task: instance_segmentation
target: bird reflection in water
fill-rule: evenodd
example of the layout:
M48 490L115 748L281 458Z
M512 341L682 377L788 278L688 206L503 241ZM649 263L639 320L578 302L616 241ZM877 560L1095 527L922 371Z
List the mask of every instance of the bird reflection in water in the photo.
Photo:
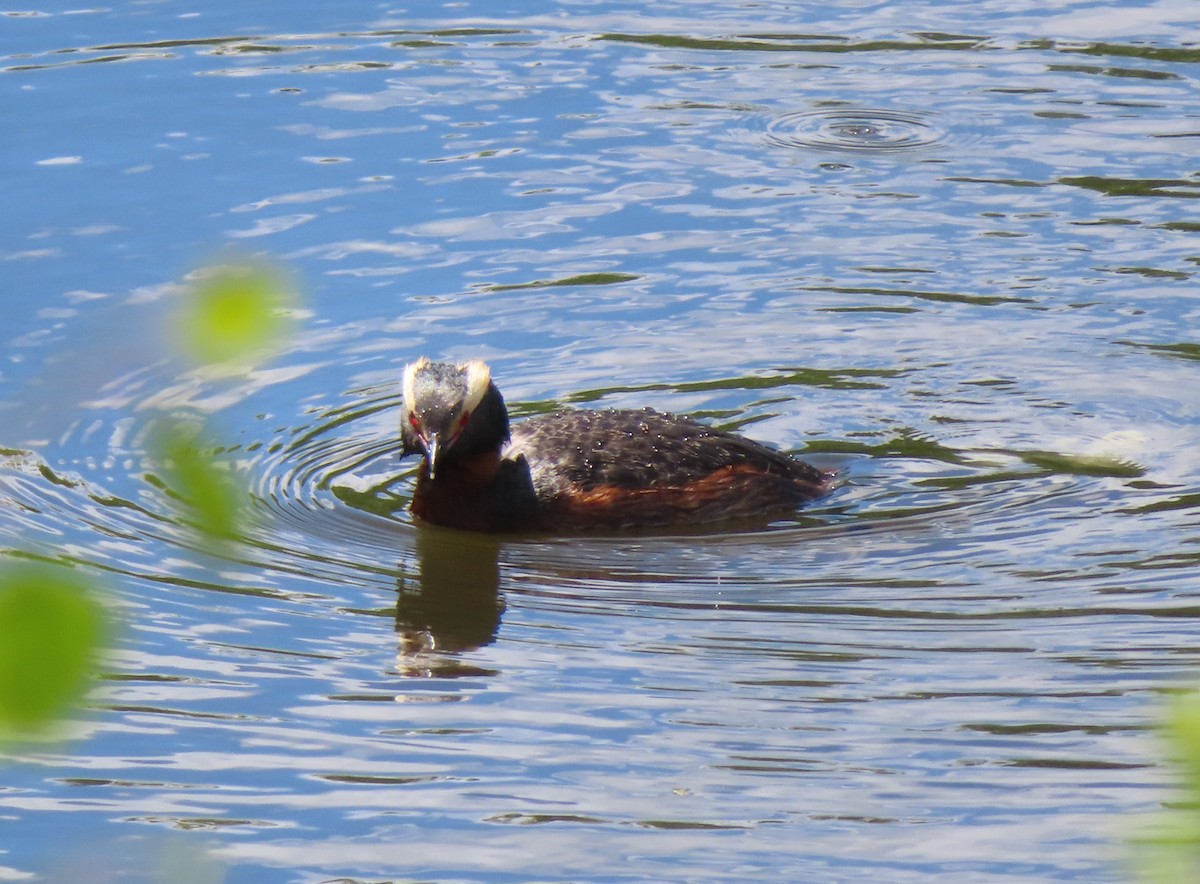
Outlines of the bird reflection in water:
M416 531L415 553L417 572L402 564L400 572L396 610L396 628L399 639L398 668L402 675L420 677L449 677L492 674L487 670L467 664L455 655L486 646L495 640L505 606L499 591L499 541L491 537L424 526Z

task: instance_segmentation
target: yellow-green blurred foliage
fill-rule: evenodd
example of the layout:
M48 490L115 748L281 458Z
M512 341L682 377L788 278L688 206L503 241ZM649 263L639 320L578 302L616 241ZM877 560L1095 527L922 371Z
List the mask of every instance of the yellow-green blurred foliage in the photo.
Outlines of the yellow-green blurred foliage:
M78 709L96 678L111 631L96 579L68 566L15 560L0 565L0 742L53 735L54 726ZM259 262L246 262L241 265L223 265L196 271L172 318L172 345L183 349L199 367L218 367L227 373L248 369L282 345L295 319L296 295L284 271ZM193 416L162 415L150 436L148 480L179 504L177 519L192 528L203 551L219 552L225 543L242 535L241 524L249 497L231 468L214 456L218 448L210 439L212 431Z
M1173 696L1167 708L1163 730L1178 776L1179 793L1177 799L1134 839L1136 868L1142 880L1156 884L1172 884L1200 881L1200 691L1193 690Z
M195 531L203 547L209 552L240 535L240 524L248 497L230 469L224 468L214 457L215 446L207 440L202 429L185 421L165 419L157 427L151 438L150 455L154 470L146 479L163 489L177 505L179 519Z
M192 282L183 293L173 318L174 334L197 367L217 368L229 374L247 370L283 346L292 328L299 298L288 271L254 258L243 262L217 265L192 272ZM149 448L153 468L149 477L180 504L180 519L194 529L202 546L210 551L241 535L240 525L249 498L233 471L213 456L218 447L208 440L212 430L167 414L160 419Z
M65 566L27 562L11 562L0 567L0 739L17 739L47 735L56 723L78 706L93 683L111 630L94 582Z
M241 367L250 365L274 352L285 339L293 323L296 294L285 272L263 263L248 262L243 264L221 265L194 272L195 279L181 300L175 318L175 336L197 364Z

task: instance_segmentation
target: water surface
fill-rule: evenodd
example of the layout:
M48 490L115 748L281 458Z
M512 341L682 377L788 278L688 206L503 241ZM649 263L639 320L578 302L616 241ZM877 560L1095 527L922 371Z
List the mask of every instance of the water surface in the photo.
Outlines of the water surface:
M229 882L429 880L1121 880L1124 836L1173 793L1152 728L1162 688L1194 673L1199 658L1195 204L1200 193L1197 26L1187 2L845 5L542 2L534 4L294 4L269 10L153 3L4 13L0 83L11 131L0 152L9 210L0 222L5 302L0 389L0 545L70 563L107 583L126 623L118 654L76 741L21 752L0 770L0 879L174 880L180 866ZM843 486L790 521L702 534L491 540L416 528L405 511L413 466L396 460L398 382L404 363L419 355L487 359L513 410L645 405L697 415L843 471ZM217 376L189 367L163 328L190 272L203 263L260 252L285 261L304 282L305 322L283 355L246 376ZM153 422L172 412L203 415L252 505L244 543L222 556L206 555L177 515L145 450Z

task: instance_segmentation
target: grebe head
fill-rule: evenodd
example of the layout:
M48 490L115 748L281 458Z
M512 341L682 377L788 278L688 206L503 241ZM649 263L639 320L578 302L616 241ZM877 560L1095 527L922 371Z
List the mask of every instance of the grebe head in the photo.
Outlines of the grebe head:
M490 369L485 362L474 360L460 364L432 362L425 356L406 366L403 377L402 454L421 453L427 460L429 478L434 478L436 471L459 456L499 450L509 436L508 414L499 391L491 381Z

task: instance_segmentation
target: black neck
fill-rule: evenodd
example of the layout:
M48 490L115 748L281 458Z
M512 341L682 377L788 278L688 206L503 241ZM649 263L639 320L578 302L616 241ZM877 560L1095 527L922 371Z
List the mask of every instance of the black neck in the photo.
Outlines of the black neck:
M488 452L498 452L509 439L509 418L503 398L495 384L490 384L487 390L469 419L458 440L446 453L447 458L452 460L459 457L468 457Z

